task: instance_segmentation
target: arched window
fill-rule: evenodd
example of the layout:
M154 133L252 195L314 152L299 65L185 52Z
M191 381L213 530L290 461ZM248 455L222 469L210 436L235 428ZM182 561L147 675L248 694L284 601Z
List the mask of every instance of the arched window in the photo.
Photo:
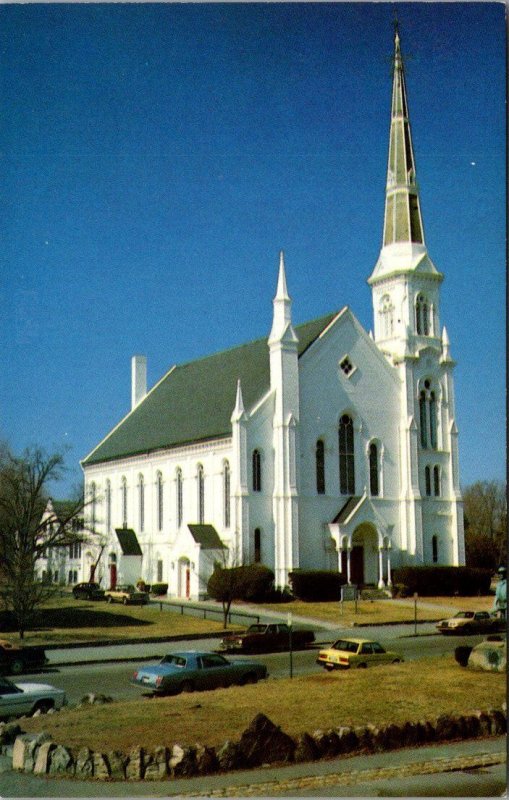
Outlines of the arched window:
M431 470L430 466L426 466L425 469L425 490L426 496L431 496Z
M429 334L429 309L428 302L424 295L419 294L416 301L415 311L416 315L416 328L417 334L428 336Z
M438 538L435 534L432 537L432 557L433 563L437 563L438 561Z
M259 527L254 530L254 563L260 563L261 559L261 531Z
M198 521L200 524L204 524L204 516L205 518L204 509L205 500L204 491L204 473L203 466L200 464L197 469L197 478L198 500Z
M376 443L372 442L369 447L369 468L370 490L370 494L373 496L379 496L379 460L378 447Z
M440 470L439 466L435 466L433 469L434 491L434 496L441 496L441 489Z
M339 427L339 456L340 478L340 493L354 495L355 493L354 448L354 438L353 419L346 414L341 417Z
M138 488L139 498L139 527L140 533L144 531L145 505L145 493L144 478L141 473L139 476Z
M438 436L437 435L437 400L435 392L431 390L431 380L424 380L424 387L419 394L419 409L420 435L421 447L426 448L437 449Z
M435 392L430 392L429 397L429 408L430 430L430 444L432 449L436 449L437 445L437 424L436 401Z
M121 498L122 520L122 524L125 529L127 526L127 481L124 475L121 480Z
M231 482L230 477L230 467L228 461L225 461L223 467L223 505L224 527L229 529L230 525L230 507L231 493L230 486Z
M318 494L325 494L325 452L324 443L321 439L316 442L316 490Z
M261 474L261 456L259 450L255 449L252 455L252 486L254 492L261 492L262 487Z
M91 529L93 533L96 527L97 505L97 494L96 483L92 482L90 486L90 499L91 511L90 515L91 523Z
M156 478L157 511L157 526L160 532L163 528L164 510L164 492L162 472L158 472Z
M105 496L106 508L106 529L108 533L111 531L111 483L109 479L106 482Z
M183 487L182 472L181 468L177 468L176 473L176 498L177 520L177 526L180 528L182 524L183 516Z
M385 295L381 298L379 311L381 336L383 338L390 338L393 334L393 325L394 327L393 316L394 309L389 295Z

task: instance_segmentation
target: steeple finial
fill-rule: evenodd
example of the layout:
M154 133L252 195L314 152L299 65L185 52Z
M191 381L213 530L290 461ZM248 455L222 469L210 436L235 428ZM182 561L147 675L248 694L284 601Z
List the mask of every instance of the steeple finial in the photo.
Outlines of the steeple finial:
M387 177L383 245L385 246L398 242L424 244L424 238L418 191L416 182L415 165L408 111L404 70L400 46L399 25L396 17L394 24L394 63L389 155Z
M241 386L241 381L239 378L237 382L236 398L235 405L231 418L232 423L237 422L242 419L245 415L245 410Z
M283 251L280 252L278 280L276 292L273 302L274 307L272 327L269 338L269 344L279 340L288 332L291 338L296 338L291 321L291 300L287 289L285 268Z

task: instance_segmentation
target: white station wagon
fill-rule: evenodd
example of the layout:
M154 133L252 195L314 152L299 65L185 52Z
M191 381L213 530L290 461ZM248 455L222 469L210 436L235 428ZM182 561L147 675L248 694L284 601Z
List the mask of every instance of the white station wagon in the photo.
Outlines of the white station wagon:
M50 708L59 709L68 702L64 691L47 684L33 683L15 683L4 677L0 677L0 718L6 718L13 716L31 715L36 711L47 712Z

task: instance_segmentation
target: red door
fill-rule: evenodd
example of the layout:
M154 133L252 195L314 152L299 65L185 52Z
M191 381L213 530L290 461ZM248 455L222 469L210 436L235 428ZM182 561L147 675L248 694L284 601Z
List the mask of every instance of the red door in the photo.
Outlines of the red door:
M117 577L117 567L115 563L111 563L110 566L110 589L115 589L116 585Z
M364 559L363 546L354 546L351 551L350 557L351 579L351 583L352 583L358 586L364 584Z
M188 600L190 596L190 569L188 566L186 569L185 591L185 595Z

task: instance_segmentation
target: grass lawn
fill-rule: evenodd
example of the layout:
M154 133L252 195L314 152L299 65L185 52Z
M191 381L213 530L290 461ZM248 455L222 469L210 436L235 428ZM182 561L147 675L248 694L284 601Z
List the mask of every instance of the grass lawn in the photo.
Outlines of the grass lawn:
M159 610L159 604L143 606L129 606L81 600L75 600L71 597L54 598L42 608L34 628L25 634L24 644L33 645L63 644L73 642L116 640L133 639L201 633L205 634L222 630L220 618L213 620L181 615L169 610L163 603L163 610ZM17 633L1 634L13 641L19 640Z
M354 601L346 601L341 612L340 602L306 602L297 600L286 604L263 604L263 608L273 611L279 611L283 614L290 612L298 616L306 616L328 622L337 623L339 627L362 623L374 623L406 621L410 622L414 620L414 603L413 598L402 600L358 600L356 614ZM454 610L490 610L493 603L493 596L486 597L460 598L441 597L437 598L417 598L417 620L438 620L451 616Z
M191 745L197 742L216 747L228 739L237 740L258 712L263 712L290 735L345 725L381 724L433 718L442 713L463 713L500 706L506 695L504 674L476 672L459 667L451 655L438 658L355 671L327 673L317 668L316 674L279 680L270 680L254 685L170 697L139 700L65 710L54 715L21 721L24 731L48 731L56 742L75 748L87 746L94 750L108 751L114 749L125 752L141 743L146 748L177 743Z

